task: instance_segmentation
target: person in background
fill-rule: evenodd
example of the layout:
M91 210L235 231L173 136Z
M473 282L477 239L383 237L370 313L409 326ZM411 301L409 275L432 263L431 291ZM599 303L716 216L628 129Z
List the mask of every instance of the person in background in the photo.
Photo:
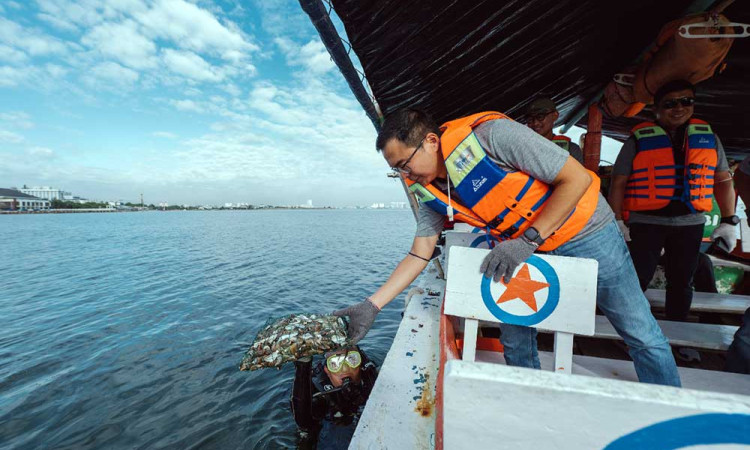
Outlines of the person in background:
M349 317L349 339L356 342L366 335L380 310L415 280L427 265L443 229L445 217L492 230L501 241L485 256L480 268L486 278L508 283L519 266L538 250L554 255L592 258L598 261L597 304L627 344L640 382L680 386L679 374L669 344L651 313L649 304L639 286L629 253L611 210L599 192L599 178L556 145L501 113L483 112L450 121L439 127L426 112L414 109L404 109L387 116L379 132L376 146L393 170L399 172L421 203L417 220L417 230L411 248L386 282L369 297L333 314ZM512 366L540 369L535 328L500 323L505 361Z
M665 255L666 298L665 313L668 320L685 321L690 309L693 293L693 275L697 267L705 220L704 211L711 211L714 197L721 211L721 223L711 235L711 240L718 240L730 252L736 245L735 227L739 221L735 213L735 196L724 150L718 137L706 122L693 118L695 98L695 87L687 81L677 80L668 83L661 87L654 96L654 110L657 123L645 122L634 127L632 135L625 142L614 165L609 201L623 234L630 243L629 247L641 287L645 291L653 276L662 251Z
M741 326L735 334L733 341L727 352L725 371L744 374L750 374L750 307L745 312L743 317ZM735 172L734 178L735 186L740 197L746 205L750 205L750 158L745 158Z
M374 363L370 361L362 350L355 346L324 354L325 359L314 365L311 356L295 361L295 377L290 402L294 418L298 428L298 449L314 449L319 441L326 441L326 448L347 448L357 422L377 378L377 369Z
M559 116L555 103L549 97L538 97L531 102L526 109L526 121L528 126L537 133L553 142L567 152L577 161L582 165L584 164L583 154L581 148L567 137L562 135L555 135L553 132L553 127Z

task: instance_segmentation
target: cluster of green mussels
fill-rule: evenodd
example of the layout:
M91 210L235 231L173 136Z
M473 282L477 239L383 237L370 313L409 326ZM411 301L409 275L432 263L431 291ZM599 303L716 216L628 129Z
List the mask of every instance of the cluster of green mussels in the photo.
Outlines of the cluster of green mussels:
M284 364L305 357L320 354L340 348L346 344L347 338L347 329L345 321L341 317L316 314L293 314L277 320L263 328L257 335L253 343L241 362L240 370L248 370L252 371L264 368L279 368Z

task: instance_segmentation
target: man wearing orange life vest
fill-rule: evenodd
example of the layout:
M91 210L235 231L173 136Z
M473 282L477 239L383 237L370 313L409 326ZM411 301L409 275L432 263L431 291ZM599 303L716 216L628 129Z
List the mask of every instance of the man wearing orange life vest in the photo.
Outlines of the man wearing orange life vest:
M550 140L567 152L581 164L584 164L583 156L581 148L576 144L572 142L570 138L560 135L553 134L553 127L559 116L555 103L549 97L538 97L531 102L526 109L526 121L528 126L533 130L542 136Z
M711 210L714 197L721 211L721 223L712 234L712 240L721 239L730 252L736 245L735 226L739 221L735 213L735 194L724 151L719 139L707 123L693 118L695 90L690 82L678 80L668 83L657 91L654 98L656 123L642 123L634 128L632 136L624 143L613 169L613 177L609 200L625 236L630 238L630 250L643 291L650 283L663 248L665 259L665 275L667 280L665 314L669 320L685 320L690 309L693 294L692 279L697 266L705 219L703 212ZM623 222L628 211L627 225Z
M510 280L516 268L538 250L558 255L591 258L598 260L597 303L627 343L640 381L679 387L680 380L669 345L652 315L648 302L640 289L627 248L610 208L598 192L599 179L553 143L500 113L485 112L447 122L440 128L425 112L406 108L387 117L378 135L376 146L391 167L402 175L422 204L419 210L416 235L410 250L383 285L367 299L334 313L349 316L349 337L355 342L364 337L381 309L413 282L427 265L442 231L445 217L485 227L500 241L483 261L481 269L487 278ZM510 365L539 369L535 328L501 324L505 360Z

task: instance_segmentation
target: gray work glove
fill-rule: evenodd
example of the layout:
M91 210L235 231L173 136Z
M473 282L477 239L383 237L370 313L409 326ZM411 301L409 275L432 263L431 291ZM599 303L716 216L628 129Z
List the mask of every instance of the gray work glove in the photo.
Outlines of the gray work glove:
M528 259L538 247L535 244L522 238L515 238L498 243L495 247L484 259L480 267L480 272L484 272L484 276L488 278L493 278L495 282L499 282L502 276L505 283L509 283L517 266Z
M337 316L349 316L348 332L349 340L349 345L355 345L367 334L380 310L377 306L372 303L368 298L361 302L340 310L334 311L333 314Z
M720 223L711 234L711 240L715 241L718 239L722 239L726 245L727 249L727 252L732 252L735 248L737 239L736 226L725 223Z
M625 242L630 242L631 240L629 228L624 222L623 220L616 220L617 224L624 238Z

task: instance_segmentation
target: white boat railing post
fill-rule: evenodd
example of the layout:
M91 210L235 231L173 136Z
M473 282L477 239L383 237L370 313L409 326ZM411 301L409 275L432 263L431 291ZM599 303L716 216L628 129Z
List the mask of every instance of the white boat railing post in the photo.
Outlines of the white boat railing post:
M478 336L478 325L479 321L475 319L465 319L464 330L464 340L462 360L471 362L475 361L477 340Z
M572 333L558 332L554 332L554 371L567 374L571 374L572 367L573 345L573 340L574 336Z

